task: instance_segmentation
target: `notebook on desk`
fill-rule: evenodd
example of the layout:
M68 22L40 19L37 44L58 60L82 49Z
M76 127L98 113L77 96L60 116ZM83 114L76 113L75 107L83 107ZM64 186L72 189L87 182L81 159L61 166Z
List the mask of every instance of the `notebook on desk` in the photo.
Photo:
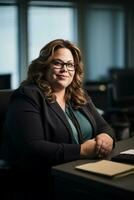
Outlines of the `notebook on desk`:
M79 170L85 171L91 173L100 175L113 178L114 177L119 177L133 173L134 173L134 166L129 164L119 163L107 160L99 160L101 161L97 161L92 163L88 163L76 166L75 168Z

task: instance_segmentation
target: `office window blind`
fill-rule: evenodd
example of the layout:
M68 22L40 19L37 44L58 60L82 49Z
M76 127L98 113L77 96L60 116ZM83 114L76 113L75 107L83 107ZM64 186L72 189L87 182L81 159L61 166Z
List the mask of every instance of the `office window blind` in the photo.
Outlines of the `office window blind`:
M87 75L88 79L93 80L103 79L107 79L108 71L111 67L118 68L123 68L124 66L124 14L123 9L114 7L114 8L109 7L111 8L100 6L96 6L98 7L91 6L93 7L89 7L87 17L87 56L86 54L87 60Z
M11 74L11 86L12 88L16 88L18 84L18 60L17 41L17 7L15 6L2 6L1 4L0 9L0 74Z
M56 6L52 5L54 6L41 6L43 7L37 6L29 6L29 10L28 14L29 20L28 19L29 37L29 61L30 61L37 57L41 48L47 43L52 40L54 39L61 38L69 40L73 42L77 42L77 38L75 32L75 25L76 27L75 18L75 9L71 6L58 6L60 7Z

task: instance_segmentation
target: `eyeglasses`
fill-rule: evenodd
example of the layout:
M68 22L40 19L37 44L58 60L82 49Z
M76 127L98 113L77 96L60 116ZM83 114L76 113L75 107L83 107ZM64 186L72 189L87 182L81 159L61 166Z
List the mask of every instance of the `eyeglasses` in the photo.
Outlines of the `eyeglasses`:
M74 71L75 69L75 64L73 63L68 62L66 63L61 60L54 60L51 62L54 68L56 69L60 69L64 68L65 65L68 71Z

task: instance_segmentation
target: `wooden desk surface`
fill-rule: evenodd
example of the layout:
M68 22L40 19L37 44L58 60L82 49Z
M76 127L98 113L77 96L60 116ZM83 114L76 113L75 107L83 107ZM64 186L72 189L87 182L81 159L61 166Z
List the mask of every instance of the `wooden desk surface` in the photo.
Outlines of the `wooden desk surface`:
M85 159L83 160L79 160L59 165L53 167L52 169L52 173L56 180L64 180L65 183L65 181L77 183L80 187L84 187L86 191L89 187L93 188L98 190L97 191L105 192L110 195L114 195L112 194L118 195L120 198L121 196L125 198L128 197L127 199L134 199L134 174L128 175L123 177L110 179L112 178L103 177L99 175L95 175L87 172L83 172L76 169L75 168L76 165L78 165L93 161L94 160ZM125 150L134 148L134 137L127 139L123 140L116 143L115 148L112 153L107 159L111 159L111 156L119 154L120 152Z

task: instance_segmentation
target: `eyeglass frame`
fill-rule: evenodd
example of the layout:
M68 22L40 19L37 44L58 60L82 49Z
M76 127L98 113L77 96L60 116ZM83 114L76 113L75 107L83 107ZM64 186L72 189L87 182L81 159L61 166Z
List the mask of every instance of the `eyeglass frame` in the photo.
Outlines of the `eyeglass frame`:
M73 63L65 62L59 59L55 59L51 61L51 64L55 66L53 67L56 69L63 69L64 67L65 65L67 69L69 71L75 71L75 64ZM71 65L72 67L72 69L69 69L68 65ZM58 66L59 63L60 66ZM57 66L56 64L57 61Z

